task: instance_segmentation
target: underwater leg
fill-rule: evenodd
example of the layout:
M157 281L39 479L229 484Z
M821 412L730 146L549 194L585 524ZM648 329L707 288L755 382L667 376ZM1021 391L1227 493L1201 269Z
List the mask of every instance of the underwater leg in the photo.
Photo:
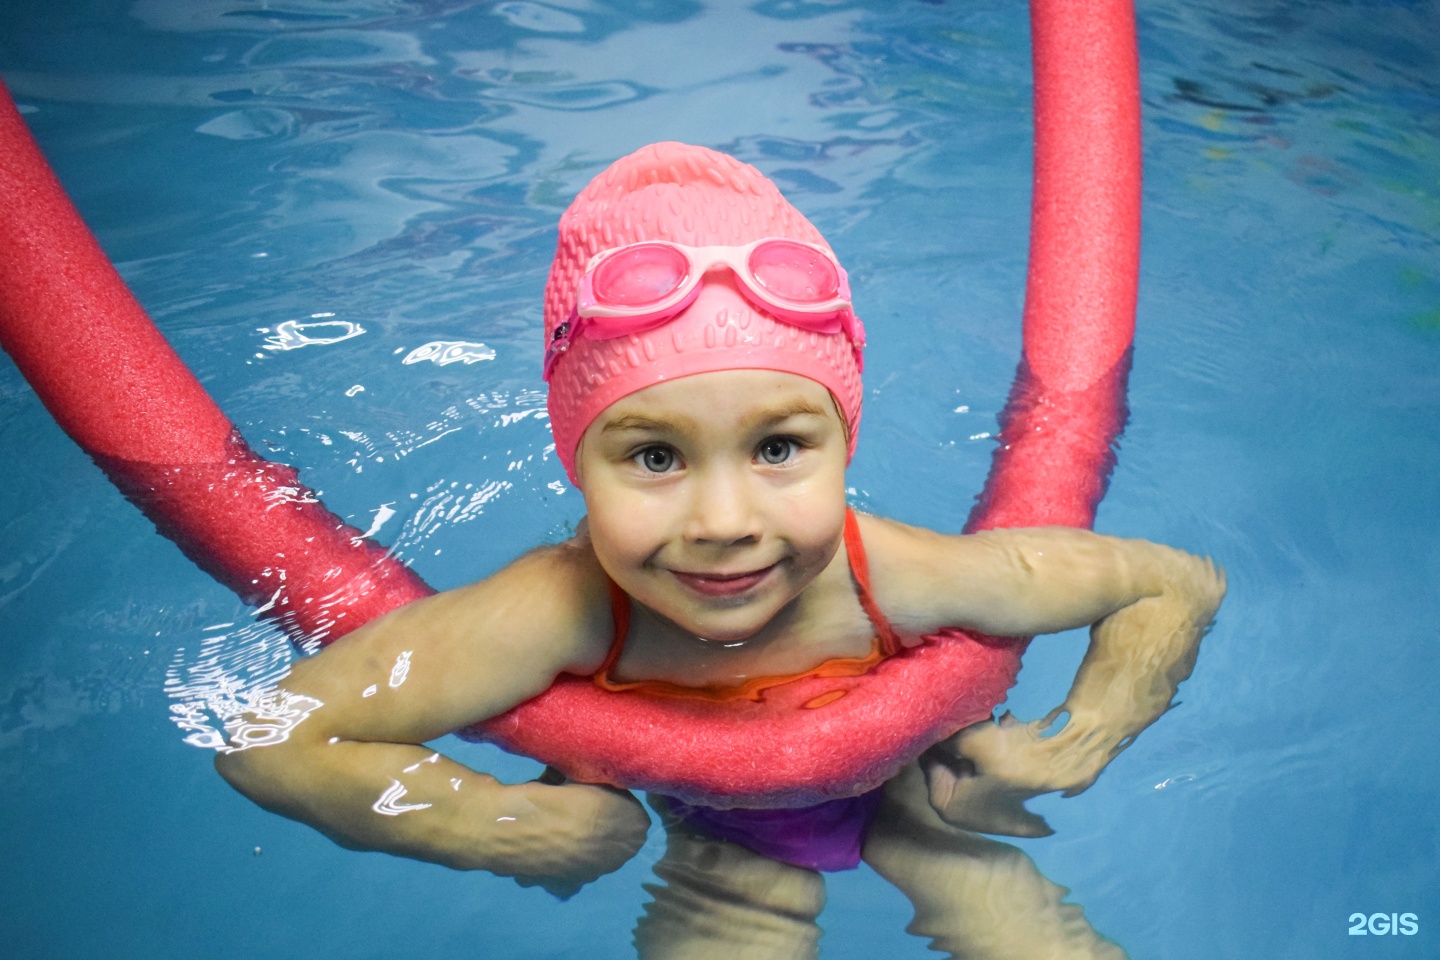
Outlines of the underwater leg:
M653 897L636 925L635 942L641 960L802 960L817 957L820 932L816 920L825 902L824 880L818 872L785 864L730 842L709 837L683 824L667 823L667 851L654 870L661 883L645 886Z
M1126 952L1094 931L1078 905L1063 902L1067 890L1043 876L1027 855L1014 846L945 824L929 805L925 780L918 764L911 764L887 785L884 801L863 850L865 861L906 895L916 912L908 931L930 941L932 948L958 960L1124 960Z

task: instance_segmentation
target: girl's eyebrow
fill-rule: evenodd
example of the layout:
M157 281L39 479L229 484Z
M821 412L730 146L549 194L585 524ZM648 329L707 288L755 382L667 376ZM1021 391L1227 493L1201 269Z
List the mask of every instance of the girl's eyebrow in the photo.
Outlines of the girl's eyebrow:
M810 416L824 418L826 413L809 402L801 398L796 398L788 403L768 411L758 414L749 421L750 424L761 425L768 425L784 421L796 416Z
M676 424L671 421L663 420L637 415L626 415L606 423L602 430L602 434L615 432L632 431L665 432L676 428Z
M630 431L664 432L692 428L693 422L689 417L681 417L674 420L661 419L635 414L620 417L605 424L601 432L606 433ZM767 426L800 416L825 418L826 413L804 399L796 399L777 407L760 411L743 423L741 427L750 428Z

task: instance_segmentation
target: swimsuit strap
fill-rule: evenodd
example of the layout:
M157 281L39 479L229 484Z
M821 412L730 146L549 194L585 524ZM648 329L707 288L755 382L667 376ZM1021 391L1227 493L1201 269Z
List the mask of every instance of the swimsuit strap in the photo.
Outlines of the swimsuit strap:
M759 700L764 690L807 677L845 677L863 675L883 659L900 651L903 646L897 634L876 605L870 592L868 563L854 512L847 506L844 530L844 538L848 564L857 587L858 600L876 632L875 641L869 654L863 657L831 658L806 671L788 676L755 677L737 685L716 688L687 686L664 680L617 681L611 678L611 672L621 657L632 619L631 598L611 579L607 576L615 632L604 662L591 679L599 688L612 692L639 691L653 695L676 698L726 701L740 699Z
M611 682L609 677L623 650L625 639L628 635L631 621L631 608L630 597L607 575L606 580L611 603L611 607L614 630L611 643L606 658L594 676L597 684L609 690Z
M904 647L898 636L875 602L871 593L869 580L868 559L863 545L856 513L847 506L845 515L844 538L850 570L857 586L858 600L875 630L881 646L882 655L887 657L899 652Z

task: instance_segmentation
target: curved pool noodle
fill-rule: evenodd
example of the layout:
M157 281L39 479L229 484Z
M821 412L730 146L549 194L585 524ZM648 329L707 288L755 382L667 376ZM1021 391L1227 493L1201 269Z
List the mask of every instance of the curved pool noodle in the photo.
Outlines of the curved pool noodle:
M0 345L10 354L56 420L138 506L199 565L296 635L332 641L377 615L433 591L401 563L324 509L288 467L269 463L249 449L134 300L73 208L0 84ZM1048 524L1090 526L1113 462L1112 444L1122 426L1138 267L1140 174L1138 81L1132 9L1122 0L1039 0L1032 4L1036 127L1035 188L1022 357L988 482L966 529ZM1013 682L1025 642L949 633L891 659L863 678L801 681L770 690L763 702L721 705L602 692L585 678L560 677L549 691L465 733L552 764L575 778L663 792L692 803L790 807L877 786L932 742L987 715ZM818 709L805 706L844 693Z
M253 453L137 303L81 219L30 136L6 90L0 85L0 328L0 341L58 423L187 556L239 595L302 634L331 639L380 614L433 591L378 546L328 512L298 481L293 468L269 462Z

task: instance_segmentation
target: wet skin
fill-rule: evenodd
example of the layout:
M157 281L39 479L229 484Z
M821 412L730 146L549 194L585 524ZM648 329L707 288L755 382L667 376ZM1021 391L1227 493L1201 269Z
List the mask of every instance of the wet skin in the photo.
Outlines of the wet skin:
M582 439L578 465L589 516L576 538L526 554L482 581L413 603L364 626L314 658L298 662L273 696L297 708L288 727L249 746L237 738L216 763L229 782L266 807L314 826L344 844L516 877L539 878L563 891L617 868L640 848L649 820L628 792L577 783L504 784L424 748L424 742L497 715L546 689L560 673L592 675L604 660L614 632L607 576L633 597L635 617L616 676L710 686L809 669L827 658L868 653L874 632L859 605L843 549L845 430L825 388L792 374L724 370L657 384L607 408ZM907 641L951 625L997 635L1032 635L1091 625L1091 648L1061 709L1070 715L1061 731L1042 737L1047 721L976 724L927 754L924 784L936 816L969 830L1035 835L1048 829L1021 806L1026 798L1049 791L1081 792L1125 745L1166 710L1224 593L1224 578L1210 562L1155 544L1054 527L949 536L862 514L859 518L876 603ZM275 726L275 717L259 711L237 721L236 729ZM390 683L401 659L408 665L403 684Z

